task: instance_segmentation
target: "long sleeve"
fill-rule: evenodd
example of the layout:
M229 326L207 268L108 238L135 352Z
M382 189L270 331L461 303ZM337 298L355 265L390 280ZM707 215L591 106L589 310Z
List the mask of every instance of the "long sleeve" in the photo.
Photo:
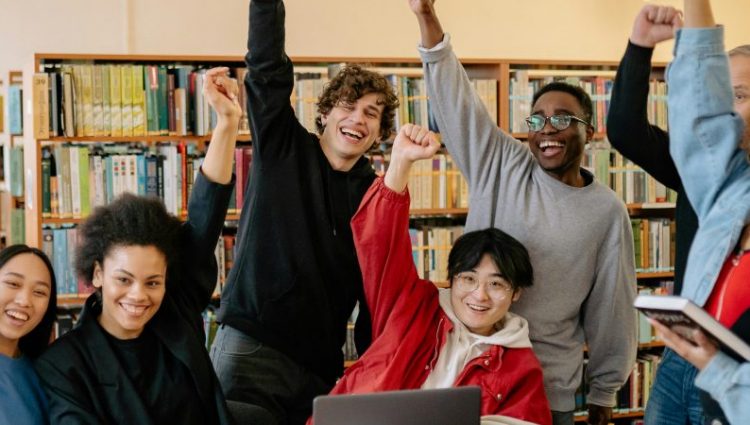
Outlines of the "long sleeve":
M491 119L461 64L451 48L449 34L443 41L429 50L420 48L430 105L443 140L455 162L467 180L472 199L495 193L497 185L503 177L502 172L508 173L513 163L528 167L532 159L528 148L498 128Z
M695 382L696 386L708 392L720 405L728 420L733 424L745 423L750 416L750 379L750 362L738 363L720 351L697 376Z
M670 149L685 186L685 190L701 222L705 219L722 194L727 192L731 185L738 182L739 173L747 172L748 166L745 153L739 149L739 141L742 137L744 126L741 118L734 113L732 98L732 90L729 80L728 61L723 49L723 27L697 29L683 29L678 32L675 50L675 58L668 70L668 81L671 88L668 100L669 118L673 140Z
M180 277L177 288L169 288L170 292L177 300L192 315L199 315L207 306L216 284L217 266L214 251L223 226L234 181L226 185L211 182L199 171L188 204L188 218L181 228L180 239L180 264L181 268L178 272Z
M249 7L249 30L247 47L248 51L245 58L248 69L244 83L247 90L248 111L252 132L254 162L261 162L265 159L283 157L290 154L294 143L299 143L298 135L308 133L297 120L290 102L290 96L294 86L293 64L285 52L285 8L282 0L251 0Z
M399 298L408 296L419 280L415 266L412 260L411 243L408 231L408 223L409 197L408 192L401 194L395 192L386 187L382 178L377 178L365 195L358 211L351 222L355 245L363 278L364 293L372 318L373 341L381 334Z
M618 68L614 82L607 120L607 136L612 146L664 185L675 190L680 190L682 186L679 175L669 152L669 134L662 129L649 123L647 113L649 82L653 49L638 46L629 42Z
M632 306L635 296L635 278L631 227L628 216L624 213L620 220L613 222L606 242L607 246L600 249L594 285L583 306L583 323L585 336L589 351L589 361L587 371L589 383L589 393L586 398L589 403L604 406L613 406L615 402L615 392L626 382L635 361L637 345L636 336L636 312Z
M92 401L80 395L87 394L88 388L77 377L66 373L60 366L59 362L49 360L41 356L35 363L35 367L49 400L49 417L51 425L97 425L105 422L105 418L98 418L93 412L97 411Z
M722 27L683 29L678 32L675 48L675 58L668 69L667 76L670 87L668 101L671 138L670 151L682 179L685 191L698 217L699 227L691 247L684 279L682 295L702 306L712 292L722 265L739 238L742 228L750 219L750 164L747 160L747 153L738 147L744 131L744 122L734 111L732 87L730 83L727 58L724 52Z

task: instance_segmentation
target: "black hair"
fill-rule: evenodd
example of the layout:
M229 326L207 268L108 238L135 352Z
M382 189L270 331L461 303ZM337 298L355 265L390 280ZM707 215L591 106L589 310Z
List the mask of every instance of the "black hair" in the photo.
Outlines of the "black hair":
M486 228L488 229L473 231L465 234L458 238L451 249L448 260L448 277L451 282L456 275L462 272L474 269L478 265L485 254L489 255L492 260L505 278L512 286L513 290L524 287L530 287L533 283L533 271L529 255L524 245L510 235L496 228Z
M532 109L540 97L546 93L551 92L563 92L572 95L577 101L581 107L584 115L583 119L590 123L593 116L593 105L590 97L587 92L580 87L579 86L560 81L555 81L544 86L535 93L532 100Z
M102 266L105 258L113 248L127 246L152 246L165 255L167 262L167 269L177 261L178 249L178 238L181 222L167 211L162 201L154 197L146 197L125 193L108 205L99 207L80 225L78 233L79 242L76 250L75 263L76 275L91 286L96 263Z
M46 310L40 323L26 335L22 336L19 340L19 348L23 355L32 359L38 357L46 348L49 344L52 330L56 317L57 302L56 281L53 267L49 259L45 253L39 249L22 244L16 244L5 248L0 253L0 268L4 267L10 260L19 255L24 254L31 254L42 260L47 269L50 276L50 294Z

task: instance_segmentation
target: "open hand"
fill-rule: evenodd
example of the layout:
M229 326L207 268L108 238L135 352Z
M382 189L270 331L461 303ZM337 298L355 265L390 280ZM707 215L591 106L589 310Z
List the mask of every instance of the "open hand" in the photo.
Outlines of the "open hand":
M676 32L683 24L681 12L673 7L649 4L644 6L636 17L630 39L631 42L639 46L652 48L660 42L674 38Z
M209 70L204 74L203 89L203 94L206 98L208 102L214 109L219 117L239 118L242 112L238 100L239 88L236 80L226 75L229 69L225 67L217 67Z

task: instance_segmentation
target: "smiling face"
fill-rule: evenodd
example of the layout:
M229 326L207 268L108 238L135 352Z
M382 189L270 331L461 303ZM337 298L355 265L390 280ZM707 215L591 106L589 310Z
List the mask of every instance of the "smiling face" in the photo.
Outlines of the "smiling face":
M30 253L18 254L8 261L0 270L0 308L2 312L0 319L0 353L10 357L18 356L18 340L33 330L42 320L50 302L51 288L51 278L48 268L40 258Z
M157 312L163 300L166 290L165 284L167 264L164 254L153 246L128 245L130 246L115 246L104 258L103 265L95 264L93 282L94 286L101 289L103 307L98 321L107 332L118 339L133 339L139 336L146 325Z
M514 291L511 285L500 271L490 255L485 254L477 265L471 269L454 276L451 288L451 305L458 319L473 333L486 336L493 334L496 329L496 324L504 318L511 304L520 297L520 288ZM462 276L469 276L478 283L475 290L466 290L461 288L457 281ZM494 286L495 290L490 289ZM500 290L496 288L505 288Z
M580 175L580 167L585 145L593 136L593 129L585 124L572 120L570 126L563 130L558 130L553 127L548 120L543 128L538 131L529 131L528 138L530 150L541 166L547 173L566 184L573 186L582 186L582 179ZM568 93L560 91L549 91L540 96L534 105L532 115L550 116L559 114L572 115L585 120L583 109L575 97Z
M381 103L381 95L377 93L369 93L361 97L352 103L341 101L333 107L328 114L321 116L321 121L324 129L320 139L321 146L324 153L334 169L341 171L349 171L363 154L368 151L380 136L381 119L384 107Z

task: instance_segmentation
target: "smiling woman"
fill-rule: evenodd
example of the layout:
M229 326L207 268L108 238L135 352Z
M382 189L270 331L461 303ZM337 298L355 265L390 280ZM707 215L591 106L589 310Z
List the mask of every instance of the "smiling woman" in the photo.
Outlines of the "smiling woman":
M37 249L21 245L13 245L0 252L0 345L0 423L47 424L47 402L30 360L37 357L47 346L55 317L56 303L56 288L52 266L44 253Z
M236 99L237 83L225 77L226 69L217 68L206 72L204 94L219 117L206 156L195 181L189 201L187 223L171 215L159 199L124 194L107 206L100 207L80 226L75 268L78 278L97 289L86 301L75 328L56 341L35 365L49 399L51 424L122 424L145 423L226 424L231 422L224 397L204 346L205 336L200 315L208 304L216 282L217 266L213 252L221 231L233 185L231 175L232 159L241 110Z

